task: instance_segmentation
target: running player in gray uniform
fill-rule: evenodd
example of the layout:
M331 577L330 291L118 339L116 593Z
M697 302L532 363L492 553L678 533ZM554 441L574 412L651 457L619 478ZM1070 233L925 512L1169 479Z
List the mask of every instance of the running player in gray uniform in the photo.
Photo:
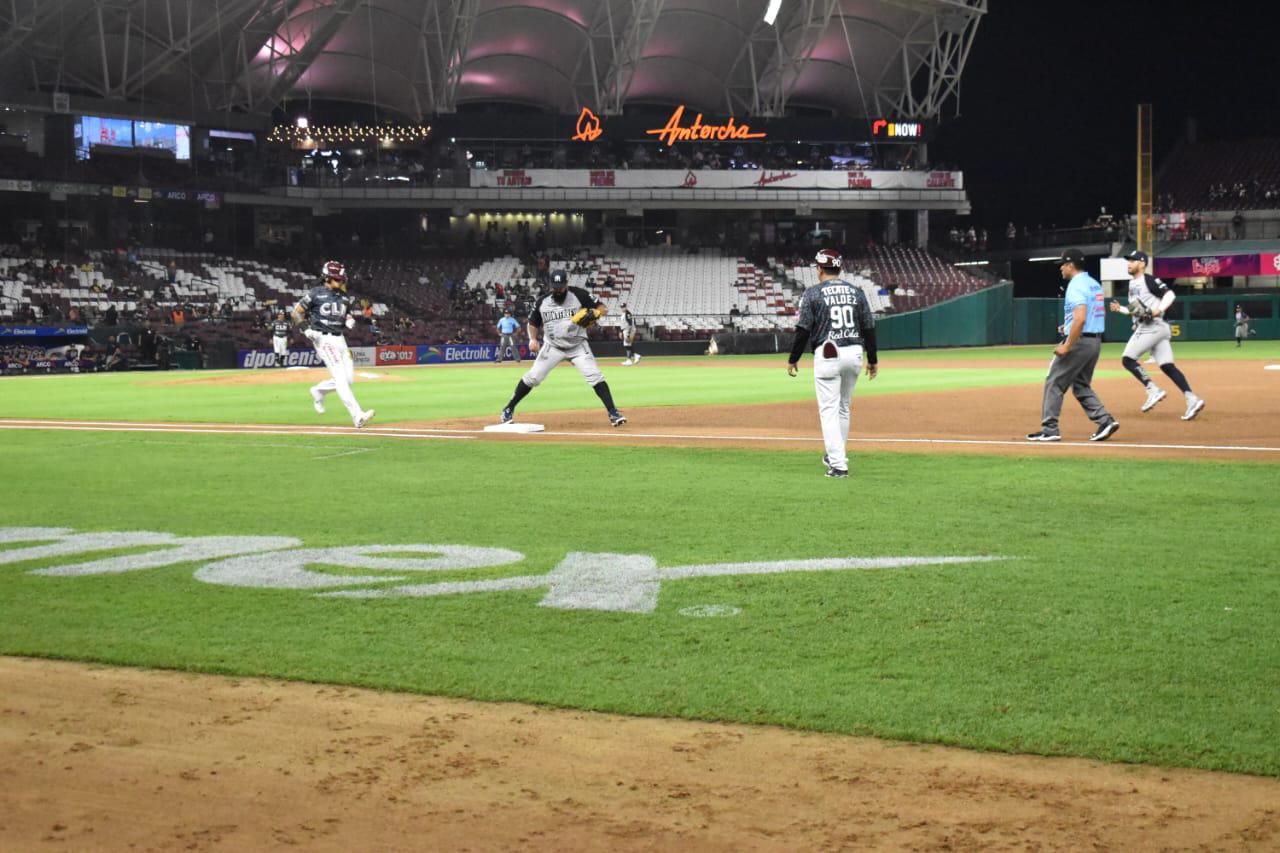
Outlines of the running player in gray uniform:
M563 270L554 270L551 275L551 292L541 297L530 313L528 324L529 348L536 356L533 366L518 382L513 395L501 413L501 423L511 423L518 403L544 380L551 370L563 360L569 360L593 389L605 407L611 424L617 428L628 421L616 408L610 391L587 341L587 332L584 326L573 322L572 318L583 308L592 315L586 322L587 326L606 313L606 308L583 289L568 286L568 274Z
M1235 309L1234 320L1235 338L1238 349L1244 340L1248 338L1250 333L1249 326L1250 316L1244 313L1241 307L1238 304Z
M271 325L273 349L277 367L283 367L288 353L288 337L292 326L286 319L284 311L278 311L274 321Z
M837 478L848 477L847 445L850 420L851 398L865 359L868 378L874 380L878 372L874 317L862 288L842 280L842 258L836 251L827 249L816 254L819 283L807 289L802 297L793 348L788 361L788 376L797 376L797 365L807 345L813 352L815 388L825 449L826 477Z
M636 325L633 316L626 303L621 304L622 315L621 338L627 358L621 363L625 366L638 364L641 358L634 348L634 342L636 331Z
M1177 297L1163 280L1145 273L1150 258L1144 251L1136 250L1125 256L1131 278L1128 293L1129 309L1114 302L1110 303L1110 310L1134 317L1132 334L1123 352L1122 364L1146 389L1147 395L1140 411L1147 412L1167 396L1166 392L1153 382L1139 362L1148 351L1162 370L1184 394L1186 403L1183 420L1193 420L1205 406L1205 401L1193 393L1185 376L1175 364L1171 343L1172 330L1163 316Z
M363 428L374 416L374 410L363 411L354 396L351 387L354 380L354 364L343 334L344 330L354 327L350 298L346 294L346 277L344 265L336 261L327 261L322 268L323 286L314 288L302 297L293 310L292 317L295 324L300 324L304 318L308 321L308 328L304 333L331 374L331 378L315 385L310 390L315 410L319 413L325 413L323 399L326 394L336 392L348 411L356 428Z

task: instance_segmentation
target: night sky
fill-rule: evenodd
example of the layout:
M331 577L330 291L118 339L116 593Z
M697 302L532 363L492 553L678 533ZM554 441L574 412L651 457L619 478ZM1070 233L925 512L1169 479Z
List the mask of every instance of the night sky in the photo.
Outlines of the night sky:
M1132 213L1135 193L1136 105L1143 101L1154 104L1156 169L1184 131L1188 117L1196 117L1201 141L1280 136L1280 54L1265 9L1277 10L1276 4L1237 2L1212 5L1146 2L1045 2L1041 0L993 0L979 30L962 79L960 117L943 122L930 146L930 159L962 167L976 222L1001 229L1007 221L1068 227L1079 225L1105 205L1114 213Z

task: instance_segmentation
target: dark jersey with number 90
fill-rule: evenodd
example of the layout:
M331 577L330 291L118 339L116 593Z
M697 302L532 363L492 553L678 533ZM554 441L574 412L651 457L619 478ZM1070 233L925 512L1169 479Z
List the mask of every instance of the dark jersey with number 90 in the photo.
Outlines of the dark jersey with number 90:
M813 351L829 340L838 346L863 345L866 331L874 328L874 317L864 292L856 286L837 278L828 280L807 289L802 298L796 327L808 330L810 347Z

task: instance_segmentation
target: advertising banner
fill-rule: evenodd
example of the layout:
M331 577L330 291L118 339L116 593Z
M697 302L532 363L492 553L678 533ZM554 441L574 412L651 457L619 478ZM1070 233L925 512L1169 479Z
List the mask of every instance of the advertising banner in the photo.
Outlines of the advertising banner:
M1154 263L1154 274L1164 278L1205 277L1226 276L1255 276L1261 274L1261 259L1259 255L1223 255L1219 256L1185 257L1156 257ZM1265 274L1278 274L1273 272Z
M373 347L351 347L349 350L352 356L353 364L357 367L373 367L378 363L377 358L377 348Z
M417 346L417 364L444 364L471 363L493 361L496 357L497 344L445 344L432 346Z
M789 171L785 170L624 170L618 169L586 170L512 169L489 171L474 170L470 172L470 186L480 188L569 188L573 189L614 188L650 189L671 188L706 189L824 189L828 190L963 189L963 176L961 172L884 171L876 170Z
M414 365L418 363L418 346L411 346L397 345L393 346L377 346L376 351L376 365L381 366L406 365Z
M1259 275L1266 276L1273 276L1280 275L1280 254L1270 253L1265 253L1260 256L1260 264Z
M62 337L87 335L89 330L87 326L14 326L12 327L0 327L0 337Z
M239 350L237 354L237 367L251 369L276 367L276 358L274 352L269 349L255 349L253 350ZM284 365L288 367L322 367L323 363L314 349L297 349L291 348L284 358Z

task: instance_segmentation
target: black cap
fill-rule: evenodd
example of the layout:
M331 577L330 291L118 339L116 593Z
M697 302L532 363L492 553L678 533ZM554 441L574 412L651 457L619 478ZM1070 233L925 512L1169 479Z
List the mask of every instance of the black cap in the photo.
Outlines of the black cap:
M1064 251L1057 261L1059 265L1066 263L1071 263L1079 269L1083 269L1085 262L1084 254L1078 249L1072 248Z
M558 269L551 272L551 281L552 285L567 285L568 281L568 275L566 271Z
M1125 258L1127 261L1131 261L1147 263L1150 260L1148 254L1140 250L1135 250L1126 255Z

